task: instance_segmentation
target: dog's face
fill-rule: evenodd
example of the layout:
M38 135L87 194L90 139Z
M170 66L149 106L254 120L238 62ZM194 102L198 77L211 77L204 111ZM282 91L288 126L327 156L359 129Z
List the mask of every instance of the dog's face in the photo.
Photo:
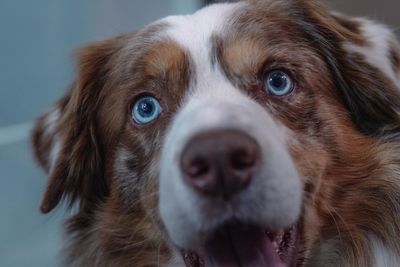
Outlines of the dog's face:
M389 30L366 20L350 19L328 12L311 1L264 1L260 0L210 6L190 16L168 17L134 34L121 36L83 48L79 54L79 72L70 92L47 114L39 120L33 136L37 157L49 174L49 182L41 208L44 213L52 210L63 197L79 205L77 214L70 221L69 230L74 237L70 249L70 263L112 266L189 266L370 266L386 255L387 263L393 263L400 244L385 239L399 231L396 219L399 200L395 142L400 124L400 53Z

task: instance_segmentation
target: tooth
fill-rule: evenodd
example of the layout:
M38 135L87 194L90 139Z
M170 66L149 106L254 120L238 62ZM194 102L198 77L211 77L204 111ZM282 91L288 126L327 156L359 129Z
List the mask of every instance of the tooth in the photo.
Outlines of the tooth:
M276 252L279 252L279 246L277 242L275 241L273 241L272 244L273 247Z
M279 231L276 236L276 240L277 239L281 240L282 239L284 235L284 231Z

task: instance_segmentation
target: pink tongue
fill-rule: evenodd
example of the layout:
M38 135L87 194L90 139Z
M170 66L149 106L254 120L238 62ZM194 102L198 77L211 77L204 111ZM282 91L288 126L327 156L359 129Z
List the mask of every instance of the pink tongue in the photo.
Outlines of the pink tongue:
M206 266L209 267L286 267L279 257L267 235L265 234L263 230L256 227L241 225L229 225L215 235L208 243L206 247Z

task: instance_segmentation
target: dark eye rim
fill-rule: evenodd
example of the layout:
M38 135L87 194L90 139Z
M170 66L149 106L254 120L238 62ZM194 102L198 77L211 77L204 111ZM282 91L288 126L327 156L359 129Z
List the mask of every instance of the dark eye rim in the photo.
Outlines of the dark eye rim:
M295 91L297 87L296 79L295 79L293 74L292 71L289 70L284 68L272 68L264 71L262 75L262 87L263 89L269 96L279 98L283 98L291 96ZM289 93L282 95L278 95L271 93L269 89L266 86L266 81L268 77L272 72L275 72L278 71L285 73L290 79L292 83L292 87Z
M160 104L161 110L161 111L158 117L162 116L162 115L164 112L163 106L161 100L153 94L145 92L144 92L137 95L130 100L128 107L128 111L127 113L129 117L132 124L137 127L144 128L148 126L153 124L156 120L151 121L147 123L141 124L139 123L133 118L132 113L134 107L137 101L142 98L149 97L153 98L158 101L159 106Z

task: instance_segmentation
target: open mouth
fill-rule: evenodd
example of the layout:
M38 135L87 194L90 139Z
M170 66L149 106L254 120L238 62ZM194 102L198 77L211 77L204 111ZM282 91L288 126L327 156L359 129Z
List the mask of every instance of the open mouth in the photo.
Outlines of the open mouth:
M183 257L187 267L292 267L296 266L297 255L300 236L299 222L296 224L284 230L272 233L265 230L259 227L255 226L238 223L232 223L223 226L208 240L202 252L183 251Z

